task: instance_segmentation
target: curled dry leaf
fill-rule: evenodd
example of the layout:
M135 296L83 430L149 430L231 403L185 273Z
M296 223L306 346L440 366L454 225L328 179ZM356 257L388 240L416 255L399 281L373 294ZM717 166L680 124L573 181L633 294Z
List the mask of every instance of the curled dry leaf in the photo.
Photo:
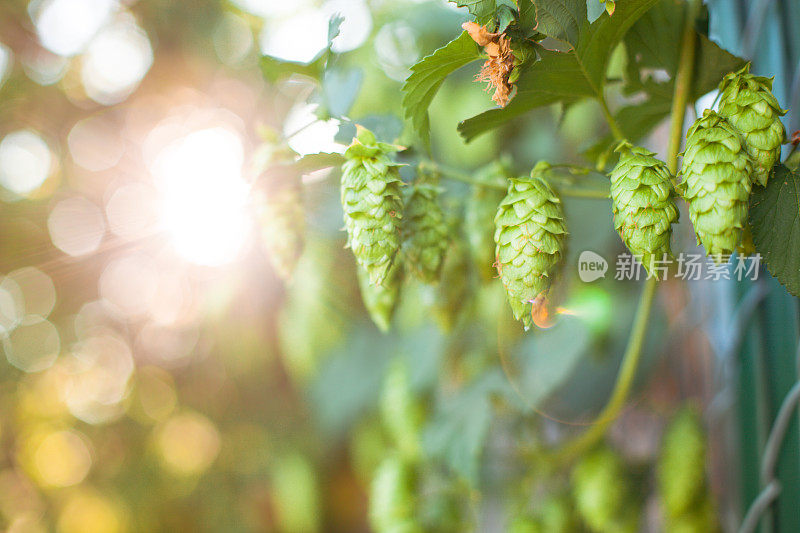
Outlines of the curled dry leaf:
M488 82L487 93L494 89L492 100L502 108L508 103L513 85L508 81L515 63L509 40L503 33L493 33L488 31L486 27L473 22L468 22L461 25L478 45L483 47L489 58L485 63L476 77L476 81Z

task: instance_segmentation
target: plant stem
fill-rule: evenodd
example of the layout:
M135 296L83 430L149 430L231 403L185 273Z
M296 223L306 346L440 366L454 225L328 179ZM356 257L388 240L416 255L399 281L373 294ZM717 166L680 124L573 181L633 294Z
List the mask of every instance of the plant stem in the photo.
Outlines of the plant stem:
M694 24L699 8L699 2L695 0L689 0L687 7L682 39L680 59L676 75L674 92L671 110L667 164L670 173L675 176L677 172L677 159L683 135L683 127L685 115L693 82L692 78L693 74L695 53L695 37Z
M589 449L604 436L608 428L617 417L625 403L634 381L638 367L647 330L652 305L658 282L657 278L653 277L646 281L639 303L626 350L623 357L619 374L609 401L591 427L556 453L555 458L556 462L568 462L577 457Z
M610 199L610 193L597 190L574 188L570 188L554 186L555 191L561 196L576 198L599 199Z
M611 113L606 100L604 96L600 96L598 100L601 106L604 116L615 139L618 141L625 139L625 136L621 128Z
M483 181L476 179L470 175L454 168L443 166L437 163L428 162L437 168L442 174L444 178L462 182L472 185L492 188L506 191L507 185L498 181L493 182L487 181ZM609 194L603 191L588 189L558 187L554 187L557 193L562 196L578 198L605 199L609 198ZM568 165L554 165L554 167L575 168Z
M610 398L595 422L589 429L554 453L553 459L558 463L568 463L590 449L603 438L609 427L619 415L626 402L634 382L641 356L658 281L656 277L647 279L642 292L626 350L623 356L620 370ZM674 94L672 103L667 167L674 176L677 170L677 160L683 132L683 124L691 90L694 63L695 45L694 23L699 7L698 0L690 0L687 10L682 39L682 48L676 77ZM612 132L617 139L623 139L622 132L610 112L604 98L600 98L600 103Z

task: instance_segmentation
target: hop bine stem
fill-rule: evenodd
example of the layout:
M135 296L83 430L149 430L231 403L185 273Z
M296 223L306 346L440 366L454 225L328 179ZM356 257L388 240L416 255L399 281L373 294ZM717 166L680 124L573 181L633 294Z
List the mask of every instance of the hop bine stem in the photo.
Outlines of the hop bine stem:
M428 162L436 168L441 174L443 178L458 181L472 185L492 188L499 190L506 191L507 187L507 183L498 181L494 182L485 181L481 181L462 171L436 163ZM587 189L576 187L560 187L554 184L553 187L560 196L578 198L601 199L607 199L611 196L608 192L594 189ZM563 164L557 164L550 167L554 170L565 169L572 175L583 175L592 172L592 170L582 166Z
M656 277L649 277L645 283L640 299L627 347L623 357L620 370L610 399L592 426L585 432L553 453L553 459L556 464L568 463L596 445L604 436L612 423L619 415L626 402L634 382L640 360L658 281ZM699 0L689 0L682 40L682 46L676 79L671 114L667 167L671 174L675 175L678 167L678 154L683 134L683 127L685 112L689 102L692 79L695 49L694 21L699 9ZM624 136L609 111L605 101L601 100L603 109L612 131L619 141Z

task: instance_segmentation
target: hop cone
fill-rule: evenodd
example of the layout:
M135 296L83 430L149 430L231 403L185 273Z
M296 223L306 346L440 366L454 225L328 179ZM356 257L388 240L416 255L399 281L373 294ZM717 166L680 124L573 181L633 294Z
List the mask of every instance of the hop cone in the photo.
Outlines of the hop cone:
M457 223L450 222L450 234L456 237L450 240L449 248L446 252L442 268L441 281L436 288L435 300L433 308L434 317L443 330L450 331L457 322L461 312L467 302L469 290L469 279L467 250L463 239L457 231Z
M303 283L293 283L288 286L285 304L279 316L278 336L282 354L291 377L301 383L313 377L323 356L346 340L349 325L352 321L352 302L357 296L357 287L346 271L336 267L347 259L343 250L330 239L311 238L308 243L298 263L294 276Z
M373 321L382 332L387 332L390 327L402 283L401 267L395 263L380 284L371 281L369 274L362 268L357 269L358 280L364 304Z
M495 219L496 264L498 273L505 288L515 319L522 320L527 330L532 322L532 303L541 295L545 295L562 259L567 232L560 200L542 177L549 165L541 161L533 170L530 178L510 179L507 196L500 203Z
M270 261L278 275L285 280L291 279L303 249L306 220L302 197L302 186L298 178L292 177L286 177L286 179L274 180L263 193L258 214L261 228L262 240L269 255Z
M678 211L672 196L671 176L664 163L655 158L653 153L643 148L633 146L624 141L617 149L620 154L619 162L610 174L612 202L615 228L632 254L640 258L648 273L653 274L654 261L660 260L671 254L670 241L672 225L678 218Z
M446 250L448 246L448 230L439 200L441 189L435 185L435 177L424 177L422 167L420 173L420 181L412 187L405 209L405 223L403 233L407 236L404 245L404 249L406 264L410 272L426 283L432 283L438 281Z
M415 495L416 475L411 465L395 455L390 455L384 459L375 472L370 488L369 517L372 528L378 533L421 532L415 521Z
M609 447L601 447L585 455L576 466L572 473L573 494L578 512L591 530L600 533L636 532L638 528L638 517L637 504L632 491L622 461Z
M718 527L713 506L706 481L705 465L706 455L706 440L698 413L693 408L684 408L676 416L670 424L665 434L658 464L658 482L666 518L668 531L717 531Z
M345 152L346 161L342 168L341 193L345 224L348 235L348 245L352 250L359 265L367 271L370 281L374 284L381 284L388 274L400 245L400 230L403 206L398 166L389 159L388 154L396 150L394 146L376 141L374 135L366 129L360 128L357 137Z
M690 217L699 243L703 244L707 253L719 262L734 251L741 240L742 232L747 220L748 200L751 188L750 174L752 166L739 134L728 122L711 110L706 110L703 116L696 121L687 134L687 142L683 157L681 192L688 204Z
M477 185L473 187L465 205L464 224L464 229L469 247L470 254L478 272L484 280L491 280L497 273L494 267L494 242L493 238L494 220L498 205L503 197L503 192L490 185L495 182L504 184L506 180L506 172L504 166L499 163L494 163L481 173L480 181L487 182L487 186Z
M403 458L410 461L414 460L419 456L420 448L420 439L423 416L422 407L415 397L410 387L408 367L403 359L396 359L391 365L384 381L380 406L383 424Z
M525 516L514 518L509 524L508 529L508 533L546 533L546 530L539 520L533 517Z
M729 74L724 78L719 87L721 92L719 108L719 114L728 120L733 127L741 133L745 142L745 147L753 162L752 182L765 186L769 178L770 172L780 157L781 145L786 140L786 132L779 118L787 112L781 108L772 92L773 79L749 74L749 63L738 72Z

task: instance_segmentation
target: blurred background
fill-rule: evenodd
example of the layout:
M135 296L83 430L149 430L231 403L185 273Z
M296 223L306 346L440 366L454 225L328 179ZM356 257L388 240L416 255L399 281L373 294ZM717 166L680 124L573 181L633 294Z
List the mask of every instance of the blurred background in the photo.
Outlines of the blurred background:
M342 151L362 123L387 142L415 143L402 119L400 88L412 64L457 35L468 13L442 1L334 0L3 0L0 4L0 287L0 525L8 532L100 533L177 531L252 532L368 531L369 481L391 444L378 414L383 385L401 364L420 412L419 445L426 460L420 474L421 522L427 531L501 531L531 496L538 475L529 459L532 451L581 432L604 403L613 384L640 289L637 282L580 283L575 266L578 253L588 249L612 259L623 250L605 200L570 199L564 203L573 233L560 297L563 313L528 335L511 317L500 284L471 265L443 286L407 285L390 334L379 333L362 306L352 255L345 247L336 168L304 173L305 248L291 283L284 282L273 268L268 244L281 229L264 216L258 181L277 144L300 155ZM797 303L764 270L758 283L668 282L661 288L634 401L612 429L611 441L634 470L655 461L666 421L687 402L702 412L709 435L710 484L725 529L732 529L759 488L758 465L763 440L782 397L796 379ZM448 78L431 108L433 160L472 174L501 158L519 174L541 159L586 164L581 154L605 132L601 110L592 103L538 110L465 146L456 131L457 122L492 106L471 65ZM799 13L794 2L715 1L709 2L711 35L732 51L756 60L754 71L776 76L776 96L788 108L799 42L783 25ZM260 67L260 56L309 63L322 53L334 57L323 76L296 77ZM797 425L789 432L794 452L781 458L786 503L800 493ZM466 184L445 182L447 210L458 218L471 193ZM657 532L661 518L656 498L642 489L643 527ZM659 127L644 145L663 154L667 131ZM694 250L691 228L680 226L676 249ZM780 521L787 532L800 521L789 502ZM341 33L328 42L329 19L342 15ZM603 5L591 0L589 9L598 15Z

